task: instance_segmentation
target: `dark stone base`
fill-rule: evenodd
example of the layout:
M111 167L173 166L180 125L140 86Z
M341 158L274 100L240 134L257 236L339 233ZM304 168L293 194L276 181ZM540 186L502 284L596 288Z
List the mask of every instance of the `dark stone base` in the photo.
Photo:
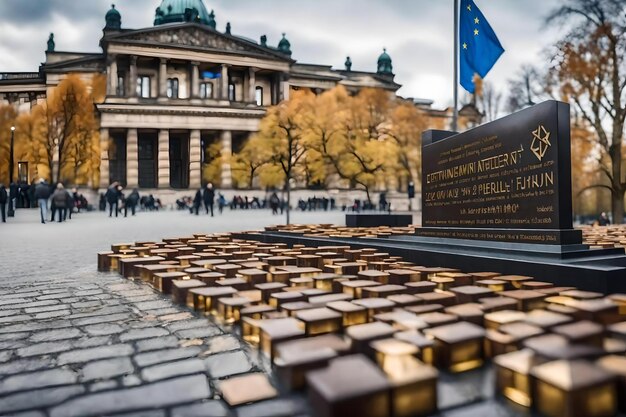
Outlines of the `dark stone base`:
M264 232L259 234L235 234L241 238L259 240L270 243L283 242L289 244L304 244L314 246L349 245L355 248L375 248L394 256L401 256L406 260L422 266L443 266L461 269L465 272L481 272L492 271L504 274L527 275L541 281L551 282L557 286L573 286L583 290L607 293L626 293L626 255L623 249L590 249L585 245L551 245L496 242L483 242L470 240L426 238L406 235L375 239L331 238L317 238L278 232Z
M404 227L410 225L413 220L412 214L398 214L377 213L373 214L346 214L346 226L351 227L376 227L380 226L399 227Z
M582 231L571 229L566 230L552 229L518 229L458 228L436 227L422 227L416 229L416 236L435 238L456 239L466 239L486 241L512 242L532 244L553 245L561 245L580 244L582 241Z

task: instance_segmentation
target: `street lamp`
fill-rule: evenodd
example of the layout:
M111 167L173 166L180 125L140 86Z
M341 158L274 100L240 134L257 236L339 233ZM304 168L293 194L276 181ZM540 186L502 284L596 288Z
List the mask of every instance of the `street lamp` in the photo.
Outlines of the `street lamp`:
M11 129L11 135L9 155L9 190L11 190L11 186L13 183L14 161L14 138L15 126L11 126L10 131ZM14 202L9 193L9 204L7 212L7 217L14 217Z

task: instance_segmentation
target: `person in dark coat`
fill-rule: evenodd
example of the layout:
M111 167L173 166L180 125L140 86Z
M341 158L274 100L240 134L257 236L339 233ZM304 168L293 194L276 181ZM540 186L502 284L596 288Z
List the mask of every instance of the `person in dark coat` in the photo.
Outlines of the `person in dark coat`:
M6 190L3 184L0 183L0 208L1 216L0 214L3 223L6 223L6 204L8 200L8 195Z
M35 189L36 189L37 182L33 180L33 181L30 185L28 191L28 197L30 202L30 206L33 208L36 207Z
M219 193L218 198L218 205L219 213L222 214L223 212L223 210L227 203L225 198L223 194Z
M120 184L117 187L117 191L118 205L117 210L120 214L121 213L123 208L125 208L125 196L123 192L123 188Z
M194 210L197 216L199 213L199 209L202 204L203 200L203 193L202 189L198 189L195 195L193 202L193 212Z
M52 195L52 201L56 210L58 211L58 222L62 222L66 216L65 212L67 208L67 193L61 183L59 183L55 191Z
M74 203L74 199L72 193L67 190L64 190L66 194L66 208L63 212L64 217L63 219L64 221L68 219L68 216L70 220L71 220L73 209L75 205Z
M115 182L110 185L105 194L105 198L109 206L109 217L112 217L113 210L115 209L115 216L118 217L118 202L119 196L117 187L119 183Z
M135 215L136 207L140 200L140 196L136 187L126 199L125 201L124 212L124 217L127 217L128 208L130 207L132 215L133 216Z
M81 206L80 202L80 198L78 192L76 188L73 188L71 192L71 194L73 201L73 208L75 208L77 209L77 213L80 213Z
M215 190L212 183L208 183L204 191L203 195L203 199L206 211L206 214L208 214L210 208L211 215L213 218L214 212L214 211Z
M30 187L28 183L23 181L19 185L20 189L20 193L22 200L22 207L25 208L30 208L31 204L29 192Z
M278 214L278 209L280 204L280 200L277 194L274 192L271 196L269 200L271 209L273 215Z
M17 184L13 182L12 182L9 187L9 198L8 203L12 206L10 206L14 211L16 207L16 202L19 192L19 188Z
M611 222L606 213L604 212L603 211L599 217L598 222L598 224L601 226L607 226L611 224Z
M51 194L50 192L50 188L44 179L40 179L38 183L35 188L34 197L37 201L40 209L41 221L44 225L47 217L48 204L48 200Z

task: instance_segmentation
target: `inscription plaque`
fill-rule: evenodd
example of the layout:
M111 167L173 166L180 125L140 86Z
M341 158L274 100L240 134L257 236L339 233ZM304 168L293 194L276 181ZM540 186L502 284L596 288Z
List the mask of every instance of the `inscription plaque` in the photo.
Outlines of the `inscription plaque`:
M569 105L559 101L547 101L459 134L443 131L425 131L422 138L422 227L415 232L418 236L546 244L579 244L583 240L580 231L573 230L572 219Z

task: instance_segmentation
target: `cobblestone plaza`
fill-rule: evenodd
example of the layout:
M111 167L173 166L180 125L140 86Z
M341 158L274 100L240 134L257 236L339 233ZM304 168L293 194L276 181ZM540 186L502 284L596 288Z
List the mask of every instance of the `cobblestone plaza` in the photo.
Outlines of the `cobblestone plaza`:
M283 219L264 211L225 211L222 217L192 216L185 212L140 213L135 217L111 219L100 213L80 213L69 222L40 225L36 210L18 210L13 222L2 224L0 290L0 415L26 417L98 416L102 415L158 417L171 416L311 416L305 397L300 394L286 394L270 400L229 408L219 396L219 383L233 376L268 371L269 361L230 330L187 308L174 304L171 300L144 283L126 280L115 273L96 272L96 253L114 242L185 235L194 232L209 232L256 229ZM490 368L483 369L450 377L441 377L439 383L442 415L454 417L481 414L485 416L524 416L492 397L493 378ZM343 212L293 212L295 223L343 223Z
M142 283L134 284L114 274L96 272L95 252L107 248L108 242L132 239L150 239L195 231L217 231L253 229L282 219L263 211L251 212L226 211L222 217L192 216L185 212L140 213L135 217L111 219L100 213L80 213L67 223L39 224L37 210L18 210L14 221L2 225L0 288L0 416L54 416L115 415L133 410L158 409L129 415L154 416L220 416L229 415L220 400L215 400L214 381L233 375L264 370L264 364L238 338L185 308L176 306L168 299ZM288 398L240 408L235 415L296 415L305 409L302 400ZM338 213L295 214L295 221L331 221L340 218Z

